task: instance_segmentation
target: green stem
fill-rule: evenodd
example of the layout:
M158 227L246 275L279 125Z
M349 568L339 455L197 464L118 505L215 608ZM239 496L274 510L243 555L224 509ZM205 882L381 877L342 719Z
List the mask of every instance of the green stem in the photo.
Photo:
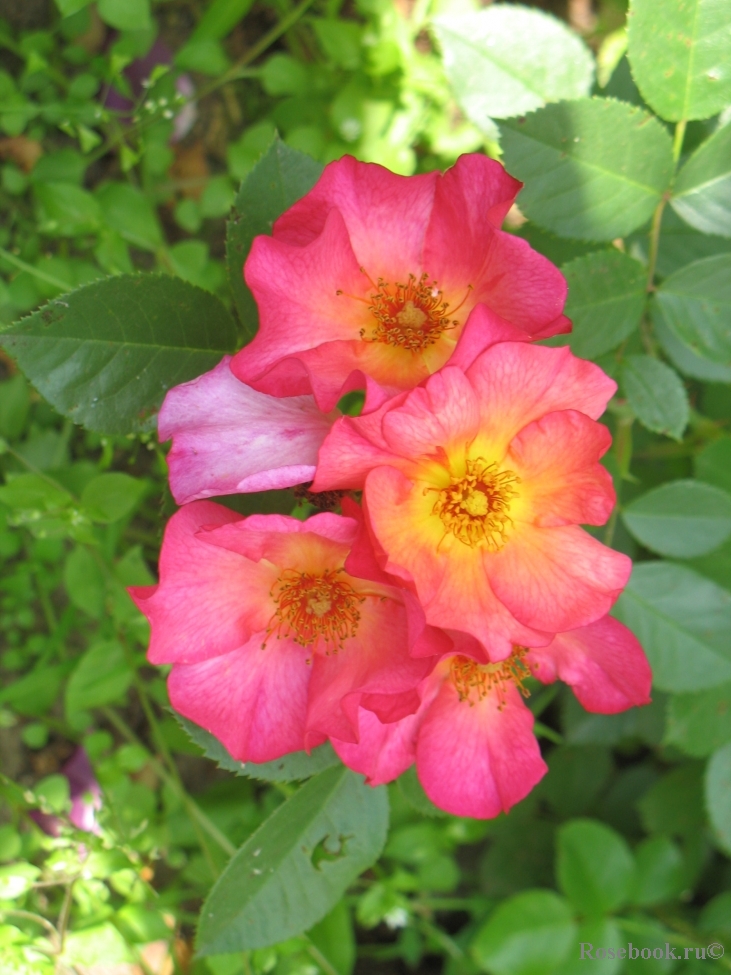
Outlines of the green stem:
M309 938L306 934L304 936L307 940L307 950L310 955L323 971L327 975L340 975L334 967Z
M76 503L79 503L79 499L63 485L55 479L47 474L6 443L5 446L5 452L9 454L31 472L42 479L55 488L69 494Z
M54 925L45 918L32 912L18 909L8 909L2 908L0 911L0 917L15 917L19 919L29 920L40 925L48 931L52 944L54 954L58 952L61 941L59 934Z
M0 247L0 257L20 270L24 271L49 284L59 288L65 292L70 291L72 287L69 283L45 272L29 264L8 251L4 248Z
M683 119L676 124L673 143L673 160L676 166L681 154L687 124L687 120Z
M659 245L661 225L663 213L668 199L668 194L664 194L655 210L652 221L648 262L648 271L646 287L646 292L651 293L655 287L654 281Z

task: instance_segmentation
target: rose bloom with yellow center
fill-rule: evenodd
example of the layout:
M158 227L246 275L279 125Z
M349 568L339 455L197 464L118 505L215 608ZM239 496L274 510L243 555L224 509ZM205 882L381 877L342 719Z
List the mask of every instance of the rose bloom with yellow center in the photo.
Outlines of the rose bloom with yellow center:
M525 338L542 338L568 331L571 323L563 314L567 283L557 268L520 238L499 229L522 184L507 174L501 164L483 155L464 155L444 174L434 172L406 177L347 156L328 165L312 190L275 221L272 236L256 237L243 273L259 307L260 325L256 337L232 359L232 374L255 389L281 398L312 393L321 409L329 412L346 391L366 388L368 410L378 405L385 397L412 388L450 361L456 352L474 358L484 347L486 322L502 322Z
M556 633L589 624L605 616L629 577L631 562L626 556L603 545L579 526L605 523L616 501L610 475L598 461L612 442L607 428L596 422L617 385L594 364L575 358L567 348L541 348L525 342L496 341L465 370L448 365L415 390L393 398L371 414L337 419L320 450L313 490L361 489L370 536L380 567L416 595L430 624L451 633L468 634L479 643L485 664L508 658L516 646L548 646Z

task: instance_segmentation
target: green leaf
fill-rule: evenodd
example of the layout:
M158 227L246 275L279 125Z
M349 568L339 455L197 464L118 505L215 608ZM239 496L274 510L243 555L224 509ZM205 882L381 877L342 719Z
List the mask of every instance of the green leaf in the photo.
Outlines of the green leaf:
M150 30L153 25L151 17L149 0L98 0L97 7L101 19L110 26L122 31L141 31Z
M549 975L567 958L572 947L575 943L576 927L571 911L565 900L552 891L539 889L522 892L502 902L486 922L478 931L472 946L472 956L480 967L494 975Z
M68 17L72 15L90 4L93 0L55 0L58 9L63 17Z
M208 732L187 719L176 713L175 716L188 735L204 752L205 756L217 762L218 767L237 774L265 781L275 781L284 782L304 780L332 766L340 764L340 760L328 742L312 750L310 754L303 752L291 753L271 762L258 764L250 762L243 763L233 759L221 742Z
M625 840L617 833L602 823L589 819L576 819L565 824L558 830L556 871L559 886L578 912L583 915L598 916L611 912L626 903L634 880L634 858Z
M444 817L448 814L432 803L426 794L418 778L415 765L413 765L397 779L399 789L406 800L416 811L423 815L433 817Z
M565 312L573 320L573 331L568 335L549 340L551 345L568 344L578 357L593 359L613 349L632 334L640 322L646 299L646 271L639 262L615 249L597 251L575 259L561 267L570 287Z
M694 694L679 694L671 697L668 706L666 731L664 743L676 745L688 754L697 757L706 757L719 747L731 740L731 684L724 684L709 690Z
M117 641L104 641L89 648L80 659L69 679L65 693L66 713L72 713L106 705L124 698L126 692L132 680L132 674L127 664L122 646Z
M95 194L100 204L104 226L119 233L122 238L134 246L145 250L154 251L163 244L163 236L155 210L143 193L131 185L122 183L106 183Z
M731 237L731 125L727 124L698 148L682 168L675 182L670 203L674 210L689 224L703 233Z
M86 190L67 182L40 182L35 185L34 191L38 205L38 217L41 231L52 236L74 237L98 230L101 225L101 212L97 200Z
M731 680L731 649L728 642L728 633L731 626L731 593L687 568L659 561L636 564L629 582L616 605L615 615L631 628L642 644L653 670L654 685L660 690L682 693L710 688Z
M506 118L534 110L549 102L582 97L589 93L594 77L593 57L584 43L559 20L538 10L502 4L472 13L454 14L434 18L433 27L441 49L446 72L458 102L472 122L484 129L490 118Z
M64 585L72 603L93 618L98 619L103 614L106 595L106 582L101 568L92 554L86 547L75 547L66 559L64 570Z
M657 338L664 351L678 370L687 376L705 381L731 383L731 367L718 363L697 355L668 328L656 302L651 305L654 331Z
M634 78L645 100L662 117L670 121L710 118L731 102L731 7L723 0L631 0L629 14L628 54Z
M0 344L15 357L27 377L58 411L91 429L106 433L124 433L153 427L153 416L168 388L194 378L215 366L224 354L235 350L236 325L220 301L213 295L173 277L144 274L115 276L83 287L62 298L55 299L35 313L0 332Z
M24 377L19 373L0 382L0 436L13 440L19 439L25 427L30 405L30 388Z
M719 547L731 534L731 495L719 488L696 480L678 480L661 485L632 501L621 513L625 524L634 537L649 549L662 555L679 558L687 558L705 554Z
M661 124L641 109L611 99L591 98L547 106L523 118L504 122L500 124L503 159L508 171L526 184L520 195L520 208L528 218L562 236L604 241L627 235L649 219L671 180L673 168L670 136Z
M322 166L310 157L290 148L277 137L243 182L234 202L234 211L227 224L226 250L229 279L240 318L248 338L253 337L258 327L258 316L255 302L243 279L243 266L255 236L262 234L271 234L273 222L312 188L322 171Z
M623 386L630 405L640 421L647 429L681 440L689 419L689 406L687 394L682 381L673 369L656 359L646 355L630 355L625 358L621 372Z
M655 905L675 898L683 891L684 883L683 858L678 847L670 838L657 836L646 839L635 848L636 874L631 900L633 904L644 906Z
M96 476L86 485L82 493L81 500L84 507L93 520L104 523L111 523L119 520L132 512L147 490L147 483L120 472L112 472Z
M230 66L230 62L220 42L212 38L191 39L175 54L175 66L183 70L194 71L213 76L223 74Z
M209 39L220 40L227 36L231 31L246 15L253 4L253 0L214 0L207 7L204 12L191 36L192 39Z
M723 436L708 444L694 456L694 472L696 477L705 482L716 486L731 493L731 437Z
M731 239L716 235L702 234L687 224L671 207L667 205L663 212L657 262L657 272L662 278L666 278L680 269L697 260L723 253L731 252ZM639 250L645 254L648 253L649 237L638 235ZM627 241L630 247L635 243Z
M45 714L51 709L60 688L63 668L59 665L50 666L44 662L34 670L0 690L0 702L9 703L19 714L36 716Z
M705 779L705 797L710 823L720 848L731 855L731 743L728 743L714 753L708 764Z
M717 255L693 262L670 276L658 288L655 299L666 324L672 332L698 355L727 366L731 366L731 253Z
M308 929L330 911L357 876L377 859L385 842L388 825L388 791L365 786L362 778L341 765L326 770L308 781L270 816L233 857L203 906L198 933L198 953L206 955L270 946Z
M556 970L555 975L584 975L587 970L587 961L591 962L590 972L594 975L613 975L620 970L622 963L616 953L618 947L623 943L624 939L615 923L607 918L589 918L580 924L577 932L574 946L568 960ZM613 953L607 957L609 950Z
M344 899L338 903L333 910L316 925L307 932L308 938L322 954L332 966L337 975L351 975L355 964L356 956L356 945L352 919Z
M644 829L649 833L682 836L695 835L705 824L703 801L702 763L689 762L673 769L652 785L637 803Z

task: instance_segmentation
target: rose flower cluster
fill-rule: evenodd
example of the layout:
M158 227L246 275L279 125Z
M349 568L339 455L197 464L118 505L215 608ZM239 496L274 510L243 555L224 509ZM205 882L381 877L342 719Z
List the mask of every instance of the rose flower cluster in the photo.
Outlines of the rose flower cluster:
M243 272L259 308L260 328L253 341L214 370L169 392L159 415L159 438L172 441L169 462L171 490L180 508L167 525L160 560L160 583L131 591L151 625L150 662L172 665L168 688L173 708L217 737L242 762L262 763L330 741L343 762L376 785L393 780L413 764L432 802L456 816L493 817L522 799L546 772L525 699L533 682L566 681L587 710L611 714L648 701L652 675L633 633L608 614L631 573L630 559L598 542L580 526L605 524L616 501L610 476L599 462L612 438L598 421L617 386L598 366L575 357L567 347L541 347L534 341L568 331L565 278L548 260L500 227L521 186L490 158L466 154L448 172L404 177L348 157L328 165L315 187L274 223L272 235L256 238ZM207 497L297 486L320 512L308 518L261 514L243 517ZM354 390L365 391L360 416L346 415L337 406Z

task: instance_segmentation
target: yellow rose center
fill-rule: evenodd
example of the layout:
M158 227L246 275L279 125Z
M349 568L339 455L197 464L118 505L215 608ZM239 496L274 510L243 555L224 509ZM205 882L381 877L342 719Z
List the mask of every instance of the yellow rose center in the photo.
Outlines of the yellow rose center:
M466 472L464 476L453 480L449 486L443 489L429 488L438 494L433 510L441 518L447 533L451 533L470 548L482 543L492 551L500 550L507 540L507 531L512 522L509 515L511 502L519 494L514 486L520 482L520 478L510 470L501 471L496 463L488 463L481 457L466 462Z
M271 592L276 608L267 631L267 637L272 633L276 634L277 639L290 638L302 646L317 648L320 643L324 643L326 653L336 652L343 647L344 641L356 635L361 616L358 606L366 599L357 593L349 583L338 577L342 570L327 570L321 574L303 573L287 568L280 576Z

